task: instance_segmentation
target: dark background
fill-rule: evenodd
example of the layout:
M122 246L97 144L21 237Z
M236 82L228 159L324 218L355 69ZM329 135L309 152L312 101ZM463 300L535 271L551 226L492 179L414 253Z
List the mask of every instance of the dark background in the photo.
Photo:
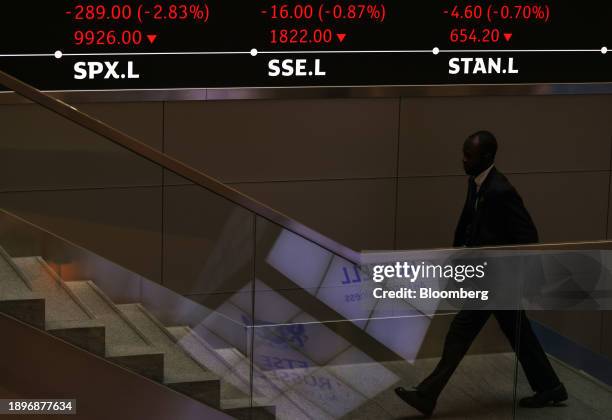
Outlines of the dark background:
M344 43L317 47L295 45L271 46L268 41L270 28L308 27L304 22L273 23L259 12L274 2L267 0L208 0L211 16L207 24L192 21L178 22L146 20L142 26L136 21L110 26L108 21L75 23L65 12L77 2L64 0L29 3L19 1L3 2L0 29L2 40L0 54L51 53L59 49L66 53L101 52L236 51L262 50L333 49L355 50L430 49L436 46L445 49L503 48L522 49L599 49L603 46L612 47L612 3L597 1L559 1L537 3L551 5L551 20L547 23L532 21L528 22L482 23L486 27L496 27L514 34L510 43L470 45L466 44L451 45L448 39L449 29L476 26L477 22L457 21L441 12L455 4L488 4L492 2L384 0L387 13L385 22L320 23L317 18L311 27L328 27L348 34ZM548 83L609 81L612 73L612 54L586 53L467 53L468 56L513 56L520 75L448 75L448 59L455 54L427 54L357 54L293 55L183 56L65 57L58 61L54 57L32 58L0 58L0 68L42 89L172 88L321 85L384 85L471 83ZM76 47L71 44L74 29L141 29L144 34L155 33L159 37L152 46L147 40L139 47L111 46ZM134 62L140 80L73 81L73 63L86 60ZM327 77L269 78L267 62L273 58L320 58ZM142 4L142 1L92 1L88 4ZM494 1L493 4L536 4L536 2ZM195 0L177 0L176 3L190 4L203 3ZM349 4L353 2L338 0L328 4ZM362 3L381 3L380 0L364 1ZM149 8L156 2L146 2Z

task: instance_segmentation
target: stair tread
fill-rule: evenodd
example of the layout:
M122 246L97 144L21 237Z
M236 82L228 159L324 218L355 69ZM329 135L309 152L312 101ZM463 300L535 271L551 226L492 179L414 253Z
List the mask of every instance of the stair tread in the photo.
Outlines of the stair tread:
M182 349L160 323L155 321L152 315L146 311L146 309L139 304L122 304L117 306L151 343L155 348L164 353L164 382L170 384L177 383L218 380L218 377L205 369L195 361Z
M106 352L108 356L126 355L135 350L145 351L147 353L155 353L154 349L150 345L121 315L116 307L109 301L104 296L94 284L88 281L73 281L65 283L92 312L96 319L103 323L106 329Z
M229 361L221 354L223 350L229 352L234 350L230 349L213 349L207 346L201 339L197 337L195 332L188 327L184 326L173 326L167 328L170 333L174 335L185 350L203 365L221 378L221 396L222 400L247 398L251 391L249 383L250 379L249 367L245 363L246 359Z
M231 369L231 366L222 361L213 349L207 347L196 337L194 332L189 327L181 326L166 327L167 329L176 339L181 347L208 369L223 377Z
M13 259L15 263L28 277L31 283L32 290L45 298L45 305L46 324L47 326L56 322L69 321L87 321L91 318L79 303L75 300L61 283L61 281L50 274L45 265L44 261L38 257L21 257Z
M224 410L239 409L243 409L251 407L251 399L247 397L248 398L240 398L222 399L221 404L221 409ZM274 406L269 404L266 400L262 399L254 399L253 402L252 408L269 409L273 410L276 408Z
M23 297L27 298L31 298L32 294L32 291L19 275L15 271L8 261L5 260L4 257L0 257L0 300L18 300Z
M44 297L39 294L31 292L21 293L16 293L8 292L3 294L1 285L0 287L0 302L17 301L22 301L43 300L44 302Z

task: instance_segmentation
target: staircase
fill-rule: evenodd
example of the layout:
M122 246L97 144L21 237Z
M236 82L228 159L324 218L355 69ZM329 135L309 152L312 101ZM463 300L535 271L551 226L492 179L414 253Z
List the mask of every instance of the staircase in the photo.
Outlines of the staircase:
M239 354L243 362L248 363L248 359L235 349L212 349L187 326L166 327L140 303L116 304L91 281L63 281L41 257L28 257L12 258L0 247L0 311L54 335L123 367L160 383L197 401L221 410L238 419L260 420L275 419L275 406L257 404L257 394L253 395L252 405L247 375L226 374L232 370L222 352L234 352Z

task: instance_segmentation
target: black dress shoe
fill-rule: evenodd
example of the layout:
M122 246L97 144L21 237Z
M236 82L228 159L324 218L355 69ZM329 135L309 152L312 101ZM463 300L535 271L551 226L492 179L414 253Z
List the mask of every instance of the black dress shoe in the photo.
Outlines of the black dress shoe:
M550 406L558 405L562 402L567 400L568 396L567 392L563 384L559 384L558 386L550 390L540 392L530 397L522 398L519 402L520 407L532 408L538 408Z
M430 417L432 414L436 404L436 401L426 397L417 390L412 390L410 391L400 387L395 388L395 393L405 402L420 412L426 417Z

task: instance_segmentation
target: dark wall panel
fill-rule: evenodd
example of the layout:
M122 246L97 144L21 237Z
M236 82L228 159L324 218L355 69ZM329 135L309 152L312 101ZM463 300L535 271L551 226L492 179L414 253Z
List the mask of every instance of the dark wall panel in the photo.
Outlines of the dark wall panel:
M509 172L535 172L593 170L608 170L610 161L610 141L612 137L612 96L536 96L532 97L493 97L403 98L401 107L400 176L462 174L461 149L466 137L474 131L486 129L495 133L499 142L498 164Z
M161 168L95 134L37 105L0 105L0 124L2 131L0 142L0 190L19 190L94 187L127 186L159 184L161 180ZM161 104L105 104L101 105L85 105L81 107L84 112L89 113L155 147L161 148L162 131Z
M395 179L381 179L379 180L356 180L305 182L290 182L235 184L234 187L272 207L319 231L340 243L356 250L373 249L393 249Z
M396 156L398 133L398 99L392 99L338 99L334 100L292 100L224 101L167 103L166 108L166 152L193 166L227 182L294 180L377 177L395 176Z
M467 188L467 178L458 176L448 177L429 177L400 179L398 191L398 212L397 233L399 249L430 248L448 247L452 246L454 230L465 200Z
M527 174L508 175L508 176L520 193L538 228L541 242L554 242L605 239L606 230L607 208L608 172L578 172L576 173Z
M248 211L196 186L171 186L165 189L164 200L164 286L185 295L208 294L240 290L244 287L250 290L249 285L253 278L254 216Z
M105 189L14 193L0 193L0 207L110 260L154 281L161 281L161 187L148 188Z
M507 175L518 190L539 231L541 241L546 242L605 239L606 228L608 172L578 172L574 173L524 174ZM467 178L463 176L450 176L446 177L422 177L401 179L399 184L398 211L398 248L419 248L446 247L451 246L455 227L467 194Z
M134 103L126 102L119 103L79 104L75 105L79 110L96 118L155 148L161 150L163 138L163 112L164 104L159 102L146 102Z

